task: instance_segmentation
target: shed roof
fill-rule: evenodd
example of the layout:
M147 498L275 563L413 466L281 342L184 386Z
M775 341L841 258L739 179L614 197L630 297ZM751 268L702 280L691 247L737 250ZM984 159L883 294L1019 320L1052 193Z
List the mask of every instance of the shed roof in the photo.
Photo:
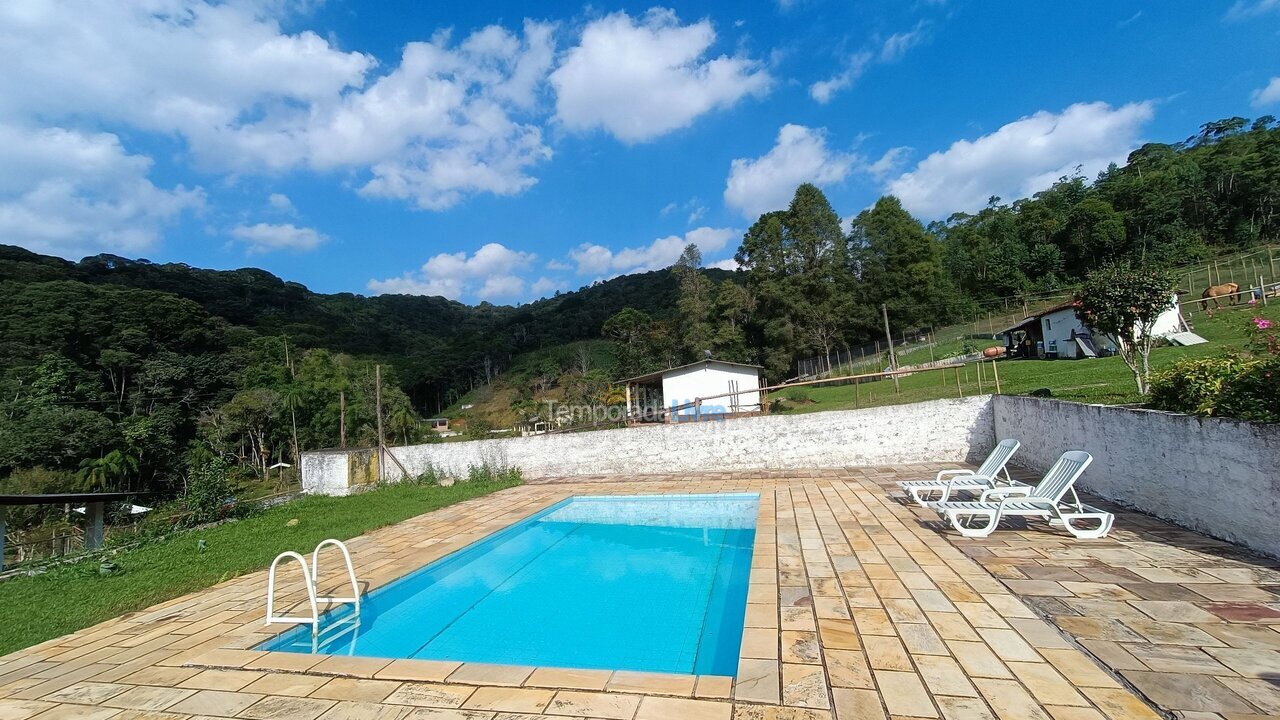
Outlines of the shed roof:
M123 500L134 497L150 495L150 492L106 492L102 493L63 493L20 495L0 495L0 506L43 504L85 503L114 501Z
M684 365L666 369L626 379L620 382L629 383L641 383L659 380L664 376L673 372L690 368L701 365L707 365L712 364L730 366L760 370L763 366L712 359L705 359Z
M996 332L995 334L1004 334L1019 329L1030 322L1038 320L1046 315L1063 310L1075 307L1078 307L1079 301L1073 298L1067 300L1049 307L1027 316L1013 324Z

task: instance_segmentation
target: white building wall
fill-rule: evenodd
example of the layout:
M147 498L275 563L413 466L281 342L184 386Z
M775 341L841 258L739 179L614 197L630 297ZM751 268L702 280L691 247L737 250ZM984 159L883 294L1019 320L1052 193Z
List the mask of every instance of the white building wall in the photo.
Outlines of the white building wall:
M1115 352L1116 346L1110 337L1086 327L1074 308L1066 308L1046 315L1041 318L1041 327L1047 354L1050 349L1049 343L1056 340L1057 358L1070 359L1079 358L1083 356L1073 337L1073 333L1076 335L1085 334L1089 335L1097 352Z
M1078 349L1072 337L1073 332L1077 333L1086 332L1084 327L1073 308L1068 308L1044 315L1041 319L1041 327L1044 340L1046 353L1051 352L1051 343L1056 343L1057 357L1068 359L1077 357Z
M1171 307L1163 312L1157 319L1152 328L1152 334L1157 337L1164 337L1168 335L1184 331L1185 327L1185 323L1181 315L1177 295L1174 294Z
M759 371L755 368L709 363L671 371L663 375L662 381L664 402L667 407L691 403L697 398L705 398L732 392L736 381L736 390L759 389ZM703 414L716 414L725 412L755 412L760 410L760 392L738 394L736 411L732 407L735 398L726 397L716 398L704 403L702 410ZM692 416L696 410L692 407L680 410L677 414Z

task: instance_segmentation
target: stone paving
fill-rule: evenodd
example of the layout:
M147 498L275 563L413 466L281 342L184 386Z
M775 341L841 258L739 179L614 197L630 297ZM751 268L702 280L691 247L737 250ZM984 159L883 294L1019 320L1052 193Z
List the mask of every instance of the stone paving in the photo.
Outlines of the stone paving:
M151 719L230 718L518 720L548 716L626 720L786 720L920 718L951 720L1145 720L1178 712L1183 718L1239 720L1280 712L1280 606L1275 595L1276 567L1228 546L1139 515L1124 514L1110 539L1080 542L1043 525L999 531L986 540L970 541L936 527L931 516L898 502L889 492L893 480L932 476L936 465L781 473L731 473L587 483L579 479L529 484L430 513L349 541L357 574L372 589L572 494L759 491L762 495L738 679L259 652L249 649L284 628L262 626L266 577L260 571L0 658L0 720L63 718ZM301 601L300 587L286 601Z
M951 538L953 544L980 563L1041 616L1048 618L1112 671L1160 707L1187 718L1242 718L1280 715L1280 563L1255 556L1243 548L1087 497L1086 501L1117 513L1116 529L1105 539L1081 544L1064 535L1043 532L1043 526L999 531L984 539ZM937 515L923 510L912 511L921 521L933 521ZM1022 480L1034 481L1023 472Z

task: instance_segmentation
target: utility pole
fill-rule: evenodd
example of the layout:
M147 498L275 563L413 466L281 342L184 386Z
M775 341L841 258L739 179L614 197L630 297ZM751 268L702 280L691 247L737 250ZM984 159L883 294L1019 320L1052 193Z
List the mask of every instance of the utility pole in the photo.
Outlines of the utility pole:
M882 313L888 346L888 350L890 359L890 369L896 371L897 369L896 354L894 350L892 340L887 313L887 305L882 304ZM899 379L895 373L893 379L895 386L895 393L900 392Z
M345 391L340 389L340 395L339 399L340 405L340 447L345 449L346 445L345 420L345 413L346 409L345 398Z
M377 434L378 454L377 481L381 482L384 477L384 446L383 421L381 391L381 385L380 364L375 366L375 386L376 430Z

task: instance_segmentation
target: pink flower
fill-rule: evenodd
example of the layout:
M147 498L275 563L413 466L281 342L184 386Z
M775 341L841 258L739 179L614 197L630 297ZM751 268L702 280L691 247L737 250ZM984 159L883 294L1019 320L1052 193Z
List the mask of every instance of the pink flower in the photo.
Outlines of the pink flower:
M1274 323L1270 320L1259 317L1253 318L1253 322L1258 330L1265 330L1271 328Z

